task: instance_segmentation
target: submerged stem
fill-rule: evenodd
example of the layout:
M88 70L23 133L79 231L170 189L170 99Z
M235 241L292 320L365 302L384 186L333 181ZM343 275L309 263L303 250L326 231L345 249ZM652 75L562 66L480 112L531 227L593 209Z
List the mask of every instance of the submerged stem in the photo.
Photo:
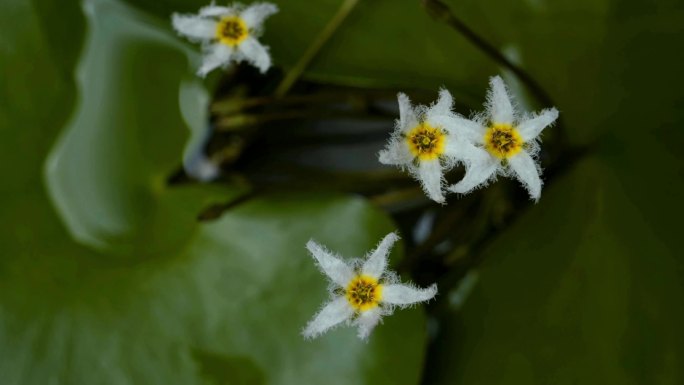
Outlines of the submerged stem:
M275 91L274 96L281 97L287 93L320 50L342 23L357 4L359 0L344 0L337 12L324 28L323 30L306 50L294 67L290 69Z
M473 44L501 65L515 74L529 89L538 100L546 106L551 106L555 105L549 95L535 79L525 71L512 62L494 46L482 38L471 29L462 21L455 16L449 7L440 0L420 0L431 17L437 20L445 23L457 31Z

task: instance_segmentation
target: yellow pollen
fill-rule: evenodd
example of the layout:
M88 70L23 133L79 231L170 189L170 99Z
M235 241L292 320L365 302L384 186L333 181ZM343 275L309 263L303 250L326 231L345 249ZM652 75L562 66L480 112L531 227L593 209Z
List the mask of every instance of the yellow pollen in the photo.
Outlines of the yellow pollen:
M412 129L405 137L408 146L412 154L420 160L432 160L436 159L444 152L446 141L446 135L441 129L432 126L426 122L423 122Z
M378 283L377 279L366 275L359 275L352 280L347 287L346 292L346 298L352 307L359 311L365 311L377 307L382 297L382 285Z
M230 46L237 46L249 36L249 31L247 25L240 17L234 16L226 16L221 19L217 25L216 30L216 38L221 42Z
M485 148L493 155L501 159L505 159L518 153L522 149L524 142L516 129L509 124L494 124L489 127L484 137Z

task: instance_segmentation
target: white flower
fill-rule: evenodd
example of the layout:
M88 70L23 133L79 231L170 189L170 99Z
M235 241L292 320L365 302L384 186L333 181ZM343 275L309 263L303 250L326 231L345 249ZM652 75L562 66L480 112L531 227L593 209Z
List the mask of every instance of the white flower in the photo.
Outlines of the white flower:
M313 338L344 322L358 327L358 337L365 340L384 315L390 315L396 306L403 308L414 304L432 299L438 292L435 284L423 290L409 285L398 284L399 280L395 273L386 270L387 264L387 257L392 246L399 238L395 233L390 233L380 243L375 250L370 253L365 261L353 260L347 263L312 240L307 243L307 248L315 259L322 272L327 275L330 281L331 300L320 310L301 333L307 338Z
M265 19L278 11L277 5L267 3L255 3L247 7L235 2L232 6L217 6L213 4L201 8L197 15L190 15L172 14L172 21L174 29L180 34L192 41L202 43L204 55L202 64L197 74L203 77L215 68L220 67L226 68L232 62L246 61L257 67L263 74L271 65L271 59L268 51L268 47L264 47L257 39L262 34L262 24Z
M395 129L385 149L379 153L379 161L384 164L399 166L418 179L427 195L436 202L441 203L445 201L443 189L445 183L443 173L459 162L465 163L467 168L480 150L468 141L462 133L461 127L456 120L456 115L452 112L453 98L447 90L443 89L439 93L438 101L430 107L422 106L412 107L409 98L403 93L398 93L398 98L400 117L395 124Z
M498 175L514 176L525 185L532 199L538 200L541 194L542 182L540 178L541 170L535 159L539 148L538 137L542 130L553 123L558 118L558 111L554 108L549 108L531 116L519 116L515 109L503 80L498 76L490 78L490 87L486 106L487 110L486 115L481 115L472 120L460 117L456 118L468 136L469 140L485 149L487 156L477 158L462 180L458 183L449 187L450 191L463 194L467 193L476 188L487 183Z

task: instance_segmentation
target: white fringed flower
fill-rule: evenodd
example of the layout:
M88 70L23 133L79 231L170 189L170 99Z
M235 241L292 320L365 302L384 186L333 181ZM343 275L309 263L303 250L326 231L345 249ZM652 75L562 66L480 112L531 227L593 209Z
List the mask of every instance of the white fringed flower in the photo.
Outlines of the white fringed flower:
M379 153L379 161L384 164L395 165L405 169L419 181L427 195L433 200L439 203L444 203L444 172L461 162L468 167L479 155L480 150L467 140L457 120L457 116L452 112L453 100L448 90L442 89L439 93L438 101L430 107L422 106L412 107L409 98L403 93L398 93L398 98L400 117L395 124L395 129L385 149Z
M527 189L532 199L538 200L541 194L542 182L540 176L541 169L536 161L536 156L539 149L538 137L542 130L553 123L558 118L558 111L554 108L549 108L531 116L526 115L521 117L517 113L504 83L498 75L490 79L490 87L486 106L487 110L486 115L481 115L472 120L457 116L458 123L467 133L469 140L486 150L488 156L479 158L473 163L463 179L458 183L449 187L450 191L463 194L467 193L478 187L486 184L498 175L515 176Z
M396 306L403 308L414 304L432 299L437 294L437 288L434 284L428 288L422 289L407 285L400 284L396 274L387 270L387 257L393 245L399 238L395 233L390 233L380 243L375 250L370 253L365 261L353 260L347 263L314 241L308 241L307 247L323 273L327 275L331 283L331 299L306 326L302 333L307 338L313 338L344 322L358 327L358 337L365 340L384 315L390 315Z
M192 41L202 43L204 55L202 65L198 71L198 75L203 77L212 70L219 67L226 68L232 62L247 61L259 69L262 73L266 72L271 65L271 59L268 51L268 47L264 47L257 39L262 34L262 24L265 19L278 11L277 5L267 3L255 3L247 7L239 3L235 3L230 6L217 6L213 4L201 8L197 15L190 15L172 14L172 21L174 29L180 34Z

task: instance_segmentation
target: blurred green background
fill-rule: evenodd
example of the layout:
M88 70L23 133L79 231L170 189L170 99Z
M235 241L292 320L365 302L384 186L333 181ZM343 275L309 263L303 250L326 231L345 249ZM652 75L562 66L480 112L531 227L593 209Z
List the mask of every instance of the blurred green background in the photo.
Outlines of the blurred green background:
M212 222L197 222L197 213L213 203L230 201L246 187L229 183L168 185L167 180L179 167L190 143L201 136L208 118L207 103L221 81L217 73L204 82L194 76L199 49L175 37L168 18L172 12L194 12L205 3L195 0L0 1L0 203L0 384L649 384L684 384L684 273L680 243L684 190L682 160L683 129L684 5L679 1L539 0L448 0L454 14L539 81L561 112L568 147L587 149L579 160L570 158L547 184L538 205L520 201L515 214L477 249L467 270L452 274L448 263L439 266L440 297L430 307L400 311L380 325L367 344L356 339L353 329L339 328L312 342L303 340L298 332L326 298L324 281L305 252L304 243L311 237L347 256L361 256L402 219L364 196L339 192L291 192L262 195L224 213ZM480 108L489 76L503 73L525 107L540 108L513 76L456 31L430 17L418 0L361 0L303 74L303 80L323 86L434 91L444 84L463 105ZM289 71L341 5L340 0L282 0L279 13L267 21L263 42L270 46L276 71ZM415 246L404 233L405 244L392 252L395 265ZM424 271L403 271L423 284ZM467 232L467 226L456 226L449 232ZM452 197L448 205L457 207L462 200Z

